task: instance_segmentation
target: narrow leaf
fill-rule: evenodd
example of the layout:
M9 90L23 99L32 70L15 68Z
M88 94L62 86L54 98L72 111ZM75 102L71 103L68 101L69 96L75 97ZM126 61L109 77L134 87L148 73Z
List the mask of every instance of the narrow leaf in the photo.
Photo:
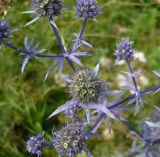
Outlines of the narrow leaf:
M69 57L72 61L81 66L83 66L83 65L79 59L71 54Z
M51 114L48 118L48 119L60 113L61 112L62 112L68 109L69 107L73 102L73 100L70 101L65 104L61 106Z
M37 21L40 17L37 17L35 18L26 24L24 27L26 27L31 24Z
M32 14L36 12L33 10L29 10L31 11L25 11L21 13L23 14Z
M96 76L98 75L99 67L100 67L99 62L93 70Z
M87 46L91 48L93 48L93 46L89 43L83 40L82 43Z
M77 56L91 56L91 54L87 52L73 52L72 55Z
M155 122L155 123L147 121L144 122L151 127L156 128L160 128L160 122Z
M21 71L22 75L23 75L25 68L30 58L28 55L24 60L24 61L22 65Z
M56 63L53 63L51 67L47 70L47 72L45 76L45 81L46 81L49 75L57 65L58 63L59 62L54 62Z

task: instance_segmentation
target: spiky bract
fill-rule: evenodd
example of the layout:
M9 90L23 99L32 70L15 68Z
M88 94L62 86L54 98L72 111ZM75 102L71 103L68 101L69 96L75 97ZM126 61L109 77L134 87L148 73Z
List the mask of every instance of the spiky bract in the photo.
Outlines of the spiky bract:
M33 0L32 3L32 9L38 17L39 16L43 16L47 17L54 16L59 16L61 14L62 6L62 0Z
M73 98L74 99L78 100L83 104L93 103L97 103L99 98L102 96L103 96L105 89L105 83L97 76L93 70L83 69L81 71L75 72L70 81L68 87L69 85L69 92Z

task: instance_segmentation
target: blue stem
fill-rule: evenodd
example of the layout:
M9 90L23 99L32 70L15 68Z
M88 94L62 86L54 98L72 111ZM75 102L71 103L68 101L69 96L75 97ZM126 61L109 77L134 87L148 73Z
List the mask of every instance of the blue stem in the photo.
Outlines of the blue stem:
M55 23L52 17L49 17L49 20L55 35L58 42L61 50L63 53L64 54L68 53L65 49L64 45L59 34L57 29L55 25L52 24ZM73 71L77 71L76 70L71 60L67 57L64 58L66 59L68 63L71 67L73 70Z
M50 17L49 20L55 35L61 50L63 53L66 53L66 51L63 43L57 29L55 25L52 24L55 23L52 17Z
M121 105L123 103L127 102L127 101L136 97L136 94L132 94L134 95L131 95L117 103L112 105L106 108L110 109L108 110L113 109L119 105ZM149 142L145 140L142 134L131 125L128 121L122 120L121 121L133 131L138 135L141 139L142 140L146 142ZM149 94L147 93L153 92L159 89L160 89L160 86L157 86L155 87L141 91L140 90L140 95ZM90 130L91 131L93 131L97 126L105 117L105 113L102 113L99 117L96 123Z
M134 77L134 73L131 66L130 61L127 61L127 64L129 68L132 78L135 88L136 92L138 92L138 88L135 76Z
M0 42L4 44L10 48L13 49L21 54L28 55L30 55L30 52L27 51L19 48L18 47L13 45L13 44L10 43L5 40L1 39ZM34 54L33 58L34 57L37 57L49 59L60 58L64 57L61 55L48 55L38 54Z
M80 42L83 38L84 32L87 25L88 17L84 17L83 24L79 34L78 35L78 42L80 39ZM70 53L74 52L73 51L74 44L75 46L77 44L77 40L76 40L71 49L69 52ZM78 47L77 46L77 48L78 48Z

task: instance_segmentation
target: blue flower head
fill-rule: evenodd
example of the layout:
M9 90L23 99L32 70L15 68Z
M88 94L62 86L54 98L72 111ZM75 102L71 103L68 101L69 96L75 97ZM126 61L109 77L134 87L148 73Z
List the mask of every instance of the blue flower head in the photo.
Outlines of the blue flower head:
M96 2L95 0L77 0L77 4L75 8L77 12L77 16L80 17L85 17L93 19L94 18L98 15L100 14L100 9L97 7Z
M9 37L11 33L10 32L8 28L8 24L7 21L1 21L0 24L0 39L7 38Z
M36 16L43 16L47 17L54 16L59 16L61 14L62 6L62 0L33 0L32 3L32 10L35 12Z
M132 42L128 39L124 39L120 41L117 45L115 53L117 60L117 61L126 60L124 61L129 61L134 59L134 51L132 47L133 43L134 42Z
M41 134L37 134L39 135L33 136L27 141L27 151L32 154L38 154L36 155L41 156L42 152L42 149L44 141L44 136Z
M70 116L72 120L75 120L76 117L79 112L82 108L85 109L85 118L89 124L90 122L90 110L96 109L100 112L102 112L110 117L111 117L114 119L116 119L115 115L106 107L106 99L105 99L108 94L110 95L110 92L106 90L106 83L98 77L99 63L93 70L85 69L75 72L75 73L68 81L69 90L71 97L72 95L72 100L69 101L65 104L61 106L50 115L49 118L50 118L56 115L61 112L66 112L64 113Z
M59 16L61 13L62 7L63 9L62 4L62 0L32 0L32 10L30 11L26 11L22 13L26 13L29 14L27 13L35 14L36 16L36 17L25 25L26 26L27 26L38 20L41 16L43 16L47 18L50 18L52 16Z
M56 150L60 156L63 156L72 157L80 153L81 153L82 150L86 151L85 140L86 142L87 134L82 130L84 129L84 125L82 124L68 124L67 126L62 128L62 129L58 131L53 134L53 140L52 138L53 145Z
M96 74L94 70L84 69L83 69L79 71L74 73L70 80L68 85L69 89L69 92L73 99L78 100L83 104L96 103L97 103L100 97L104 95L105 89L105 84Z

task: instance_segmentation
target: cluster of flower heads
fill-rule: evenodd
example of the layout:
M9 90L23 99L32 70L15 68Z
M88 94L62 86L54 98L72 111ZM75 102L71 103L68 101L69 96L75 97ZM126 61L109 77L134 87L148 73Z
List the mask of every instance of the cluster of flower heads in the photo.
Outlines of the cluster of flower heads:
M96 16L100 14L100 9L97 7L96 2L95 0L77 0L77 6L75 8L77 12L77 16L80 17L92 18L92 19L96 17Z
M58 32L58 29L52 17L53 16L60 16L62 9L62 0L32 0L32 10L23 13L31 13L36 15L36 17L25 25L26 26L38 20L42 16L46 17L49 20L62 52L62 55L45 55L41 53L47 50L45 49L39 49L39 42L37 45L33 45L33 39L28 43L28 37L25 37L24 43L25 49L20 49L4 40L8 38L13 31L9 31L7 22L5 21L0 22L0 42L17 51L25 57L21 70L22 74L23 73L30 59L38 57L55 60L54 62L47 72L45 79L57 65L61 73L64 65L64 58L75 72L71 77L66 79L68 84L68 91L72 99L54 111L49 117L50 118L62 112L73 122L67 125L58 131L52 132L52 137L50 141L46 141L43 134L39 134L31 137L27 142L27 149L29 153L41 156L43 147L54 147L58 154L63 157L64 156L73 157L83 151L85 151L89 157L93 157L89 150L87 148L85 143L89 138L91 136L95 136L95 131L99 128L103 121L106 121L109 130L111 133L110 118L122 121L125 124L138 135L140 136L142 141L145 142L144 149L146 153L147 157L160 157L152 150L160 144L160 122L151 122L147 121L144 126L148 129L143 129L144 135L140 133L130 125L126 119L117 114L117 110L129 110L130 108L123 104L136 104L136 113L138 112L138 108L142 96L155 91L159 91L160 87L159 86L148 90L139 91L136 78L136 73L133 72L130 62L134 59L135 55L133 48L133 43L128 39L121 40L117 45L115 52L117 61L125 60L127 64L130 72L122 72L127 75L128 79L124 81L128 84L124 87L134 92L133 95L121 100L123 95L122 90L109 90L107 84L98 76L99 64L93 69L85 68L78 57L91 55L87 52L76 51L84 44L92 49L92 45L87 42L83 39L83 35L88 18L94 19L100 12L100 9L98 8L95 0L77 0L77 4L75 8L78 17L84 17L83 25L79 33L75 34L76 38L71 49L68 52ZM73 63L82 66L81 70L76 69ZM110 102L108 98L110 96L114 96L114 100ZM82 111L82 115L78 114ZM117 96L120 92L122 94Z
M84 151L88 154L90 154L89 150L87 148L85 143L88 139L89 136L93 134L92 133L86 132L84 130L84 124L82 123L76 123L74 124L68 124L64 127L59 130L60 131L53 132L51 140L47 142L44 138L44 136L43 134L39 134L35 136L32 136L27 142L27 151L31 153L32 154L36 154L39 156L43 155L42 154L42 148L45 147L54 147L57 152L59 155L65 157L63 156L73 157L78 154Z

